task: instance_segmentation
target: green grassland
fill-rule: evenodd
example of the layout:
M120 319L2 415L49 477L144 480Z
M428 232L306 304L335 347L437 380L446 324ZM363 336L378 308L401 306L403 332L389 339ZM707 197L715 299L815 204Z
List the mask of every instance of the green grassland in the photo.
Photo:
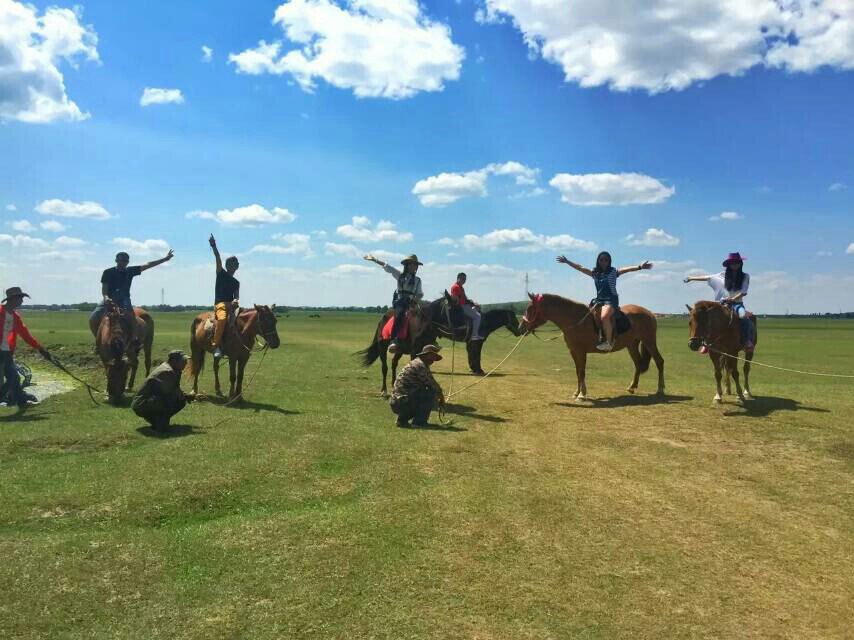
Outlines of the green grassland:
M379 365L365 371L350 354L368 345L377 318L369 314L321 313L319 319L296 313L279 320L282 348L269 353L242 406L227 409L207 401L190 406L177 417L174 437L157 438L126 408L94 406L80 387L20 414L0 408L0 638L478 638L851 638L854 577L854 380L798 375L756 367L751 384L757 399L742 407L731 399L713 408L714 386L709 359L688 350L685 319L662 319L659 331L669 395L664 403L654 396L655 371L643 375L638 396L627 395L631 366L626 352L589 359L589 403L573 404L574 370L562 341L528 339L493 377L453 399L452 424L424 430L398 429L379 392ZM762 321L756 360L800 369L854 374L854 321L768 320ZM25 313L30 329L61 358L100 387L84 313ZM154 358L188 345L190 314L158 314ZM490 369L513 347L516 339L502 330L485 345L484 367ZM436 376L445 387L451 384L449 343ZM455 389L471 382L457 347ZM213 390L209 361L200 388ZM258 363L257 354L247 368L247 379Z

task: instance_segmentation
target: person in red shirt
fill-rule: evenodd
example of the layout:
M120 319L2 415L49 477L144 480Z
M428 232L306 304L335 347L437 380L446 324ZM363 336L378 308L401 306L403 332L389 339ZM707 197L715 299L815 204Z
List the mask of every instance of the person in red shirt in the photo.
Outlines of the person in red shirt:
M50 353L32 336L16 310L22 305L24 297L31 297L22 291L20 287L12 287L6 290L6 296L0 303L0 386L4 377L8 385L8 405L15 404L23 408L34 402L34 398L23 392L20 383L20 378L14 360L14 356L18 334L28 344L35 349L46 359L50 359Z
M461 272L457 276L457 280L450 288L450 294L458 301L465 316L471 320L472 324L472 335L471 340L481 340L485 339L480 335L481 314L480 309L480 305L468 298L465 292L464 286L467 280L467 275Z

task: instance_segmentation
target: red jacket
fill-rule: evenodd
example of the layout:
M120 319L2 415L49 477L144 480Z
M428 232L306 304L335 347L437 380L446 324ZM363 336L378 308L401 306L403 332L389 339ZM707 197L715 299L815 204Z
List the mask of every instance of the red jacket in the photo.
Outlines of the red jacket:
M16 311L12 311L13 317L13 324L11 330L6 338L10 351L14 352L16 348L17 335L20 334L26 343L36 350L41 350L43 347L30 333L20 316ZM4 305L0 305L0 333L5 325L7 311Z
M464 290L463 286L456 282L450 287L450 294L458 299L460 305L464 305L469 302Z

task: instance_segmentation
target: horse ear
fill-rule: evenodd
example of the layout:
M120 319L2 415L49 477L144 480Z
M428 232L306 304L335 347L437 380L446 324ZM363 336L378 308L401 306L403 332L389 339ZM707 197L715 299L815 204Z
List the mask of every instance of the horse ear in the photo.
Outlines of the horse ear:
M686 307L689 313L693 312L693 307L687 304L685 304Z
M529 297L531 301L534 301L536 298L535 294L531 293L528 293L528 297Z

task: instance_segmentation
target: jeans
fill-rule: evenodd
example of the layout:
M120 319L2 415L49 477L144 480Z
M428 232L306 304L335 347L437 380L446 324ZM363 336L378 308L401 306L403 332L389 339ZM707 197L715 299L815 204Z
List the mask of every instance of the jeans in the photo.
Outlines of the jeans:
M19 374L15 365L13 352L9 351L0 351L0 387L4 386L4 381L8 389L7 402L8 405L19 404L23 402L21 383Z
M743 304L737 303L730 306L737 314L739 319L741 331L742 342L746 344L748 342L752 343L754 341L753 334L753 325Z
M411 297L404 295L400 295L395 294L393 301L393 306L395 315L391 333L391 340L395 341L402 326L405 319L406 314L410 307L411 301Z
M423 388L411 393L404 398L396 399L393 398L390 404L392 410L398 417L398 422L407 422L411 419L416 424L427 424L436 398L437 393L435 389L428 387Z
M471 320L472 324L472 331L471 338L475 340L482 339L480 333L480 326L482 317L480 311L471 304L466 304L462 306L462 311L465 316Z
M96 326L100 325L101 320L106 311L104 303L98 304L90 316L90 321L94 320ZM134 307L129 297L123 300L115 300L114 302L126 313L133 315L133 311Z

